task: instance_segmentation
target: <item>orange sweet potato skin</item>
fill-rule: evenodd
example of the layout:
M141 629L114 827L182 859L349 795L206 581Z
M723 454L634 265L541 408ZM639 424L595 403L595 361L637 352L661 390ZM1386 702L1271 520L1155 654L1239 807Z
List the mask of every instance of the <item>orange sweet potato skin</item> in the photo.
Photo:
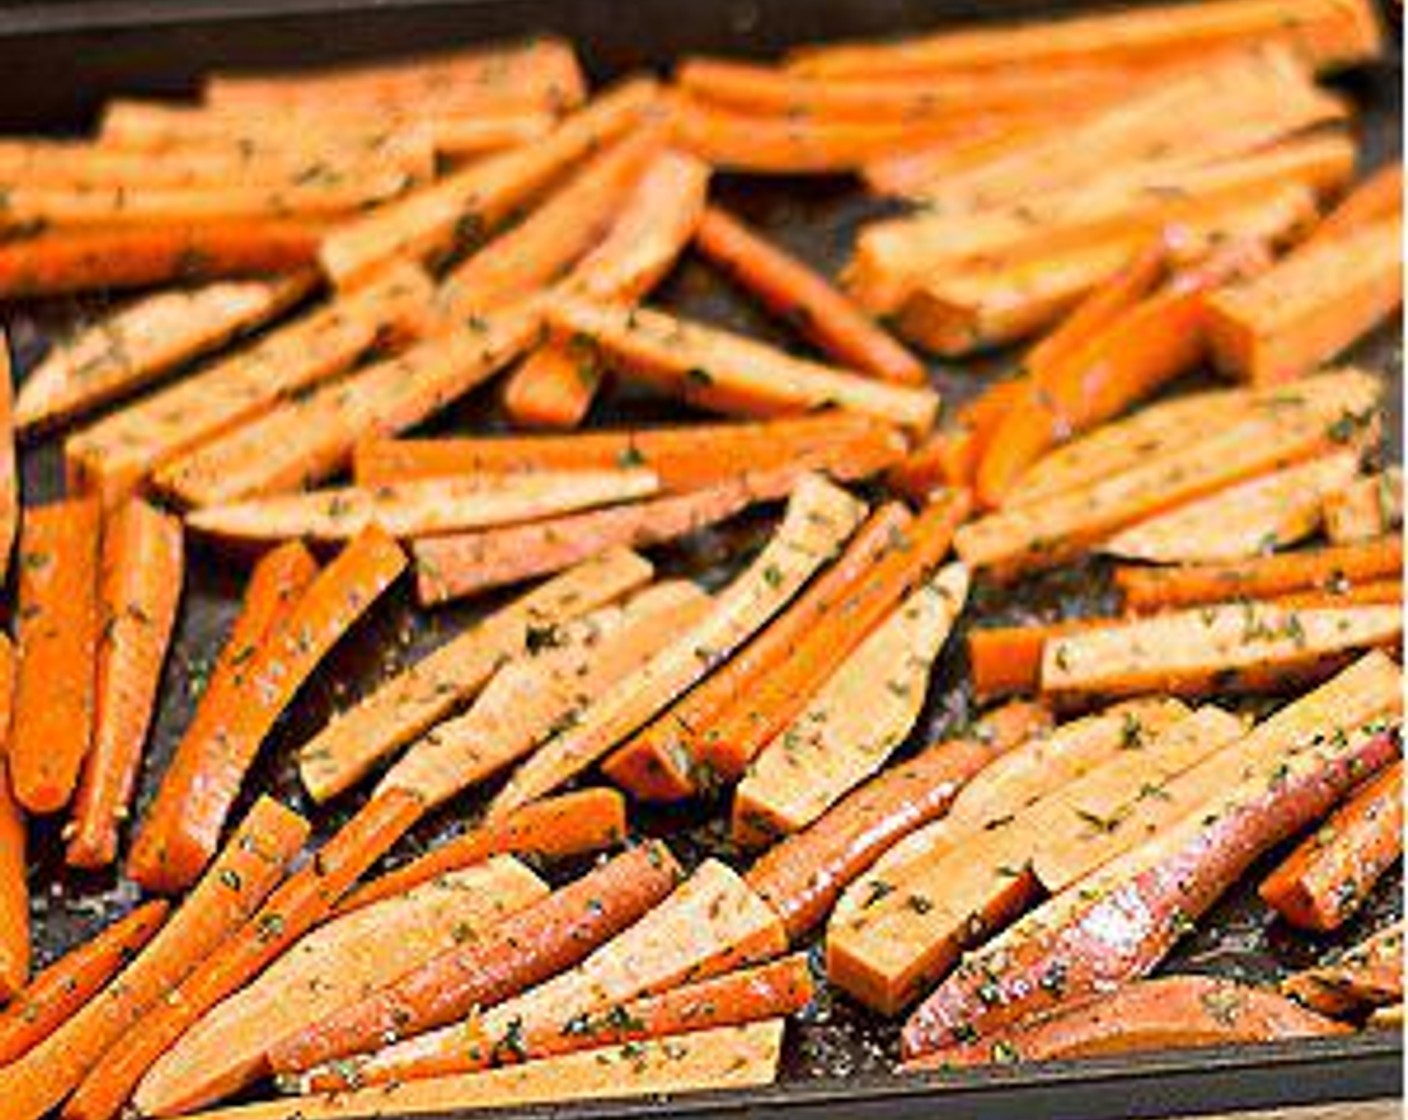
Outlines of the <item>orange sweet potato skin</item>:
M1176 842L1163 841L1157 854L1110 891L1075 908L1072 913L1009 946L998 971L979 953L964 961L912 1015L901 1034L904 1056L914 1058L1051 1009L1064 999L1142 977L1155 967L1189 928L1260 854L1324 814L1357 780L1390 764L1401 753L1396 734L1387 731L1361 739L1355 746L1284 782L1270 783L1261 796L1176 834Z

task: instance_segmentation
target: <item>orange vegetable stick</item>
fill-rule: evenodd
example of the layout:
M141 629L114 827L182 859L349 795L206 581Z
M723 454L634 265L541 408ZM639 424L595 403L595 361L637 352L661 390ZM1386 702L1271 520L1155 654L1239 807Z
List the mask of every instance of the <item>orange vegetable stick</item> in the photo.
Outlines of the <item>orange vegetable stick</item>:
M182 739L137 834L127 861L126 874L148 890L175 894L193 883L217 848L226 810L224 795L213 796L205 775L207 763L219 746L210 726L236 705L245 669L267 637L281 627L317 573L317 564L302 543L291 542L271 550L254 567L245 594L243 607L211 672L192 721Z
M371 800L321 848L315 857L288 878L236 932L203 958L171 994L151 1007L89 1073L63 1110L67 1120L108 1120L117 1115L150 1065L211 1007L241 987L328 913L349 887L417 821L421 808L417 799L400 791L390 791Z
M130 802L156 700L162 672L182 590L184 559L181 521L139 500L131 500L110 517L104 530L99 581L102 639L97 653L96 716L92 743L77 792L66 856L69 866L91 869L106 866L116 860L119 824L129 816Z
M824 471L840 481L862 478L903 455L904 441L893 429L862 417L830 411L815 415L751 423L696 424L684 426L593 431L574 435L463 437L371 441L360 446L355 457L354 475L359 486L373 486L455 474L509 474L537 471L593 470L636 466L654 471L666 491L691 491L749 474L791 467Z
M1015 702L984 716L971 733L934 745L915 758L891 768L860 787L806 829L785 839L760 858L745 878L751 888L779 914L794 942L826 918L843 890L897 842L925 824L944 815L966 780L1003 752L1051 727L1051 714L1038 704Z
M450 950L370 997L279 1044L269 1057L275 1072L303 1071L347 1055L376 1050L390 1038L406 1038L460 1018L476 1007L490 1007L575 965L598 946L629 926L668 895L683 875L667 848L657 841L623 853L524 910L509 916L479 941Z
M404 553L380 529L371 528L359 535L317 576L279 622L271 620L262 640L240 645L239 650L250 649L229 681L192 724L182 749L195 761L198 819L190 820L190 804L180 834L166 837L181 865L194 862L218 832L268 731L326 654L395 579L405 565Z
M991 628L977 628L969 631L967 637L970 672L975 693L983 698L1010 694L1036 691L1039 681L1042 654L1047 640L1097 626L1114 624L1123 620L1094 618Z
M699 250L729 276L844 366L857 369L884 380L919 386L927 381L924 365L823 276L719 207L708 207L694 237Z
M636 184L634 190L603 240L576 265L562 286L594 299L638 302L670 270L692 236L706 202L710 169L701 160L669 149L657 155ZM604 373L591 349L550 341L523 363L505 387L504 404L510 416L523 425L571 428L580 423L589 408Z
M400 895L445 873L475 864L498 854L532 855L542 858L564 858L609 848L625 839L627 824L625 800L616 790L594 787L531 803L503 819L478 824L415 859L354 890L337 908L341 913L390 897Z
M1030 391L1012 404L990 441L977 471L977 496L986 507L998 507L1026 469L1052 447L1118 414L1197 362L1205 350L1201 327L1205 293L1228 278L1267 263L1261 247L1233 243L1196 267L1175 275L1161 291L1145 296L1163 270L1163 247L1155 246L1085 299L1065 326L1034 351Z
M408 1081L495 1068L504 1065L604 1046L670 1037L723 1026L742 1024L801 1012L811 1000L815 986L805 954L795 954L767 964L740 970L620 1004L602 1012L573 1017L561 1023L531 1022L511 1046L495 1045L489 1040L467 1043L452 1062L432 1062L422 1071L409 1062L400 1071L401 1080ZM298 1079L300 1092L323 1092L354 1087L338 1062Z
M1309 246L1336 239L1351 231L1391 216L1402 209L1404 184L1402 163L1392 163L1381 168L1356 185L1350 192L1316 227L1303 244Z
M286 220L259 220L55 230L0 245L0 296L10 300L79 291L142 287L163 283L292 272L315 262L320 234L316 224Z
M1400 761L1361 786L1327 821L1272 872L1259 888L1259 896L1296 927L1324 933L1338 928L1358 910L1379 878L1403 853L1403 767Z
M0 1015L0 1066L16 1061L60 1027L103 989L117 972L151 940L167 918L169 903L154 899L133 910L38 974Z
M673 540L731 517L756 503L777 500L791 491L801 472L787 469L760 476L744 476L684 494L504 528L413 541L419 603L428 605L475 594L487 589L562 570L606 550L620 547L643 548Z
M8 638L0 634L0 745L0 832L0 1001L10 998L22 988L28 979L30 966L30 900L27 882L26 849L26 831L23 813L13 795L6 756L12 739L12 722L15 663L14 649Z
M822 619L869 577L874 565L893 548L912 520L903 506L893 502L877 510L857 532L836 562L825 571L753 641L615 752L602 765L607 777L639 798L649 800L676 800L690 797L711 775L698 773L703 753L700 738L709 726L784 662Z
M702 738L703 763L714 773L735 780L753 758L801 712L808 700L840 664L948 552L956 529L972 506L967 491L958 491L935 498L906 532L907 546L897 547L871 568L869 576L801 641L790 659L779 665L710 726Z
M14 394L8 341L4 330L0 327L0 583L6 578L18 529L20 498L15 449Z
M22 1058L0 1069L0 1100L4 1100L7 1120L39 1120L64 1099L135 1024L244 924L282 877L285 868L305 842L309 829L306 820L267 797L261 797L190 895L154 939L110 984Z
M1298 592L1277 596L1270 601L1275 605L1288 608L1314 608L1358 604L1366 605L1403 602L1404 594L1403 582L1398 578L1353 584L1349 586Z
M27 510L22 530L18 598L18 666L9 759L13 792L20 804L34 813L54 813L68 804L90 746L93 727L96 653L99 635L97 576L101 521L99 504L89 499L72 499Z
M923 501L939 486L967 487L972 486L981 457L1006 413L1027 391L1025 379L1019 378L992 385L957 411L955 425L934 435L887 473L886 480L891 487L916 500Z
M1190 565L1164 568L1122 567L1115 571L1115 585L1123 594L1127 609L1142 611L1224 601L1238 598L1261 599L1309 589L1328 589L1399 576L1403 563L1403 541L1394 536L1364 543L1279 554L1233 564Z

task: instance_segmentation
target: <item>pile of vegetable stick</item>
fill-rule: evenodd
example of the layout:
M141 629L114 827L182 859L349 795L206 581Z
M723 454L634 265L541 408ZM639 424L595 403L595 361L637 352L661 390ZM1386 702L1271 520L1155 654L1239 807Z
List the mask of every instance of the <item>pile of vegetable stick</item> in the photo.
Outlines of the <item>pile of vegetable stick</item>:
M322 71L209 75L196 102L113 101L91 140L0 140L0 299L140 288L98 319L56 340L17 385L0 335L0 575L15 552L14 635L0 635L0 1093L6 1117L350 1117L751 1086L776 1078L787 1024L824 984L903 1024L903 1071L1337 1035L1402 1015L1398 928L1273 988L1154 971L1261 855L1283 859L1254 889L1301 938L1330 935L1358 915L1402 850L1402 474L1383 454L1384 378L1343 361L1401 302L1402 168L1360 173L1351 102L1319 79L1379 57L1381 31L1364 0L1202 0L1056 21L798 49L776 63L698 57L594 91L571 44L552 37ZM904 211L862 227L837 277L718 203L717 174L846 176ZM134 803L180 620L190 542L247 572L240 607L151 802ZM421 611L506 588L463 627L309 730L302 696L406 580ZM46 818L60 820L68 867L122 875L150 896L37 974L25 849ZM687 257L718 273L793 336L790 348L678 314L651 296ZM992 595L1072 565L1107 592L1099 615L990 617ZM698 801L729 834L726 854L682 863L683 846L636 833L639 803ZM952 358L1019 343L1018 364L949 414L915 348ZM670 550L751 513L762 544L729 556L725 583L680 578ZM44 504L21 501L20 454L53 432L62 435L65 494ZM671 426L600 427L593 412L622 385L678 406ZM288 725L310 817L257 788L262 762ZM421 430L490 387L504 430ZM954 696L974 718L931 744L916 729ZM420 825L448 811L463 827L411 856ZM1180 392L1206 369L1236 384ZM264 1088L276 1098L226 1110L226 1100Z

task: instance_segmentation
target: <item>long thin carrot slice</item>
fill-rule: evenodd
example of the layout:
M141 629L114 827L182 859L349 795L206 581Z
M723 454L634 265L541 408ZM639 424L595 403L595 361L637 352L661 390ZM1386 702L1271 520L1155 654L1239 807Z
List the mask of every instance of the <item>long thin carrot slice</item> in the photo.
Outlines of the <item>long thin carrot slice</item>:
M247 221L141 227L58 230L0 244L0 296L13 299L80 291L141 287L160 283L292 272L315 262L320 234L315 224L286 221Z
M1308 608L1331 607L1338 605L1399 603L1404 600L1404 584L1400 578L1355 583L1351 585L1297 592L1276 596L1270 601L1279 606L1289 608Z
M20 548L18 654L13 733L9 754L13 791L20 804L34 813L54 813L68 804L90 746L93 727L96 655L99 636L97 575L102 520L97 502L88 499L71 499L26 511Z
M0 1068L0 1097L5 1103L7 1120L38 1120L61 1102L146 1013L192 973L220 945L244 924L282 877L286 867L305 842L310 828L304 819L268 797L261 797L184 903L145 949L100 993L18 1061Z
M874 512L850 542L840 557L790 606L738 654L610 756L602 767L607 776L642 800L673 800L687 798L711 777L698 771L704 753L700 738L714 720L754 689L768 674L785 661L817 624L868 576L876 563L891 550L912 519L900 504L891 503Z
M787 838L763 855L745 877L749 885L779 914L794 942L825 919L843 890L897 842L930 821L942 817L967 779L1007 750L1051 727L1051 714L1039 705L1015 702L985 716L971 733L931 746L920 755L881 774L845 798L808 828Z
M1309 589L1326 589L1389 578L1397 578L1403 565L1403 545L1396 536L1364 543L1280 554L1235 564L1197 565L1163 568L1123 567L1116 570L1115 582L1128 608L1139 611L1217 602L1238 598L1261 599Z
M724 779L736 779L756 755L798 715L811 696L848 655L943 558L952 544L954 532L972 506L967 492L957 491L935 499L903 535L908 545L895 548L871 568L869 576L809 632L798 645L792 657L779 665L708 727L701 740L703 765Z
M805 954L795 954L770 963L733 972L620 1004L606 1011L575 1016L561 1023L533 1022L510 1047L470 1043L463 1047L457 1063L435 1063L433 1077L482 1070L614 1044L629 1044L789 1015L803 1010L813 997L815 985ZM297 1079L301 1092L319 1092L350 1088L337 1062ZM401 1071L405 1081L420 1080L413 1065Z
M752 505L781 498L792 490L800 472L787 469L760 476L746 476L688 493L495 530L416 540L411 547L416 561L417 594L422 606L476 594L487 589L562 570L608 550L646 547L670 541L729 518Z
M466 867L498 854L528 855L543 858L564 858L606 849L624 840L627 824L625 801L619 792L599 786L535 802L500 820L480 823L415 859L355 889L338 906L339 913L402 894L445 873Z
M26 860L27 838L23 811L13 796L7 756L12 739L12 722L15 675L15 652L9 639L0 634L0 743L4 744L0 752L0 999L7 999L19 991L28 979L30 964L30 905Z
M302 543L292 541L269 552L255 565L246 590L243 606L211 672L192 721L180 743L134 841L125 872L147 890L174 893L193 883L217 848L226 810L224 796L210 797L211 789L205 780L205 767L216 745L211 726L236 704L244 671L266 638L282 625L317 573L317 564Z
M49 966L16 996L0 1017L0 1065L7 1065L23 1056L75 1014L106 985L121 968L144 947L164 924L170 906L165 900L153 900L143 904Z
M1322 932L1338 929L1362 906L1379 877L1401 856L1403 845L1403 767L1400 761L1361 786L1337 811L1262 882L1259 896L1296 927Z
M184 572L183 536L179 520L135 498L110 516L104 530L99 584L102 639L97 657L96 714L92 743L76 795L65 860L71 866L91 869L108 865L116 859L119 823L128 817L133 788L156 701L163 666L182 591Z
M293 874L265 901L256 914L201 961L168 997L152 1006L93 1067L62 1112L68 1120L108 1120L117 1115L150 1065L211 1007L243 985L330 911L351 885L415 823L421 813L417 799L396 790L372 799L320 849L316 857Z
M708 207L695 234L695 243L699 250L732 278L844 366L858 369L884 380L913 385L923 385L927 378L923 364L820 274L719 207Z
M701 160L670 149L657 155L641 175L623 209L601 242L578 262L561 286L592 298L636 303L669 271L693 234L705 206L710 170ZM505 386L504 406L511 417L524 425L569 428L578 425L589 409L603 374L599 364L587 350L549 341L520 366Z
M279 1044L270 1057L276 1072L303 1071L344 1056L377 1049L390 1037L407 1037L456 1020L476 1007L489 1007L571 967L660 902L678 883L683 873L664 844L653 842L622 854L532 906L504 920L480 940L444 954L361 1002Z
M665 490L677 492L699 489L742 476L791 467L820 470L842 481L862 478L903 455L904 442L895 430L862 417L830 411L818 415L751 423L732 423L590 431L574 435L463 437L371 441L357 448L354 472L358 485L373 486L455 474L507 474L639 466L655 472Z

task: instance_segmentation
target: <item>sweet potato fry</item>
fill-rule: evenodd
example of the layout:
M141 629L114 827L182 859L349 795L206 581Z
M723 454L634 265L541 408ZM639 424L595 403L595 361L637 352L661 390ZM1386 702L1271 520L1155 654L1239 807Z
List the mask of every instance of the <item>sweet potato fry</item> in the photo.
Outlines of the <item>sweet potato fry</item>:
M864 504L816 476L806 476L796 488L780 526L764 551L720 594L707 615L588 705L571 727L548 742L517 769L490 804L489 815L503 814L550 792L608 753L617 743L646 723L745 643L790 601L816 572L837 554L863 518Z
M922 363L830 284L827 279L717 206L706 210L694 238L702 254L844 367L857 369L883 380L910 385L923 385L927 377Z
M1350 795L1348 800L1261 883L1259 896L1296 927L1324 932L1338 928L1357 911L1383 872L1402 855L1403 789L1402 763L1390 766Z
M331 722L299 750L299 776L314 799L323 802L353 786L380 759L421 735L479 692L503 663L517 656L575 618L610 603L650 580L654 568L643 558L622 548L597 554L508 604L389 680Z
M1002 753L1049 728L1050 714L1035 704L1014 703L983 717L968 735L933 745L917 757L881 773L842 800L809 827L783 840L760 858L746 876L747 883L779 914L794 942L823 920L842 891L880 856L908 834L943 815L964 783Z
M129 305L68 338L60 339L21 385L15 407L15 423L20 432L57 425L146 386L170 370L223 345L280 314L312 289L314 277L306 272L282 280L218 282L191 290L157 293Z
M100 629L97 587L102 516L96 502L81 497L26 510L19 549L18 652L12 728L8 754L11 788L18 803L33 813L54 813L67 805L77 784L83 762L90 749L93 731L97 651Z
M1268 599L1294 592L1347 589L1378 580L1397 578L1403 564L1402 543L1396 537L1369 542L1268 556L1238 564L1189 566L1158 569L1124 567L1117 570L1115 581L1129 610L1146 611L1221 602L1236 599Z
M1283 470L1275 471L1139 522L1115 534L1100 549L1110 555L1157 564L1222 563L1253 559L1260 554L1297 543L1316 532L1321 527L1325 500L1351 485L1358 475L1358 454L1345 451L1332 453Z
M880 383L849 372L791 356L759 342L712 327L680 320L659 311L616 307L562 297L551 300L547 312L550 324L561 337L581 337L597 347L613 368L682 397L688 403L717 411L766 416L806 411L831 406L921 433L932 425L938 406L938 395L925 388Z
M1322 964L1293 974L1282 983L1282 991L1315 1010L1333 1016L1351 1014L1367 1006L1376 1007L1401 1003L1403 996L1403 956L1404 934L1403 923L1398 920Z
M1374 540L1391 534L1403 525L1403 479L1401 469L1395 466L1361 479L1326 497L1323 507L1325 533L1331 544L1342 545Z
M319 307L193 376L146 398L70 436L65 443L65 460L71 479L112 503L127 495L154 470L189 449L263 413L287 397L345 371L377 344L422 332L439 317L432 310L433 293L429 278L417 268L396 266L364 288Z
M873 513L856 532L837 561L815 579L757 638L610 756L602 767L609 778L643 800L685 799L715 777L703 769L704 749L701 739L713 721L738 702L791 655L814 626L869 577L874 565L893 549L913 519L899 503L888 503Z
M356 444L370 436L388 436L417 424L488 379L530 345L537 334L540 318L530 305L521 304L478 317L471 328L453 327L385 360L273 407L270 411L183 454L158 469L152 481L155 487L190 507L218 506L316 483L346 466Z
M1369 5L1318 0L1308 4L1277 0L1215 0L1181 7L1162 6L995 27L941 33L891 44L877 43L832 44L803 48L793 53L790 68L799 74L853 78L1025 65L1046 69L1070 66L1142 64L1180 54L1201 54L1209 50L1284 41L1316 67L1338 67L1376 56L1382 46L1378 22Z
M992 1063L1035 1062L1144 1051L1251 1044L1346 1034L1348 1027L1303 1009L1281 995L1224 978L1190 975L1136 981L1109 994L1077 999L1058 1005L1051 1014L983 1039L935 1051L905 1066L906 1070L967 1068Z
M0 244L0 294L13 300L82 291L138 288L156 284L294 272L315 263L320 234L316 224L284 220L280 221L234 222L50 231Z
M39 1120L62 1102L132 1028L237 930L271 892L308 836L308 822L270 798L260 797L214 863L164 927L102 991L18 1061L0 1068L0 1085L9 1115L16 1120Z
M354 474L359 485L375 486L449 475L472 474L500 475L552 471L641 467L655 472L665 490L677 492L696 490L745 476L787 468L822 471L841 481L859 480L901 457L904 447L903 438L891 428L852 414L830 411L818 415L754 423L707 424L591 431L569 436L530 436L458 437L370 441L357 447Z
M1289 686L1322 679L1344 665L1355 651L1392 646L1401 636L1402 621L1396 604L1294 609L1248 602L1179 611L1057 637L1044 647L1041 670L1041 693L1062 703L1158 690L1183 695L1225 692L1282 692Z
M330 921L299 940L250 983L204 1015L146 1073L133 1096L133 1104L149 1117L189 1112L220 1100L269 1072L269 1050L336 1011L354 1005L365 992L392 981L468 940L484 938L494 926L548 896L548 887L524 865L509 857L497 857L477 867L451 872L406 894Z
M593 787L538 801L496 823L475 824L449 841L353 890L338 906L341 913L405 893L444 874L470 867L497 855L522 855L534 858L564 858L610 848L626 838L626 804L620 792L602 787Z
M160 929L168 913L170 905L162 900L152 900L131 911L42 971L15 996L0 1017L0 1064L7 1065L23 1056L77 1014Z
M66 852L68 866L92 869L113 863L117 856L119 824L130 816L131 800L157 698L169 642L174 627L184 580L183 537L179 520L136 499L114 511L104 527L98 578L98 604L101 638L96 660L95 711L92 742L76 793Z
M596 948L631 926L669 895L684 875L667 848L657 841L621 854L500 923L475 942L454 946L346 1008L280 1042L270 1060L278 1072L302 1072L329 1061L378 1049L390 1038L408 1038L453 1021L479 1007L491 1007L579 963Z
M1401 163L1392 163L1384 166L1357 184L1324 219L1315 229L1305 244L1311 246L1340 237L1350 231L1401 212L1403 193L1403 167Z
M225 811L222 798L209 799L204 773L211 739L208 727L236 702L243 666L256 655L258 647L282 625L317 573L317 564L302 544L294 542L271 551L255 565L246 589L243 606L211 672L193 718L184 735L139 828L127 862L126 873L148 891L175 893L193 884L217 849Z
M700 159L669 149L652 159L601 242L577 263L561 287L595 300L637 303L669 271L695 231L706 202L710 169ZM539 348L511 377L505 388L504 403L509 415L522 424L541 427L575 427L587 414L603 373L590 348L550 341Z
M824 683L801 712L754 761L736 790L732 810L732 835L737 844L760 847L770 839L796 833L823 815L831 805L880 769L894 749L907 739L927 695L931 669L968 597L968 573L960 563L945 566L895 607L890 617L881 622Z
M537 194L566 169L601 144L607 143L640 122L656 102L657 90L654 82L639 78L616 87L571 116L540 142L494 156L444 177L392 203L330 231L318 252L323 269L340 287L356 284L388 261L431 257L451 252L458 242L476 242L507 220L518 206Z

